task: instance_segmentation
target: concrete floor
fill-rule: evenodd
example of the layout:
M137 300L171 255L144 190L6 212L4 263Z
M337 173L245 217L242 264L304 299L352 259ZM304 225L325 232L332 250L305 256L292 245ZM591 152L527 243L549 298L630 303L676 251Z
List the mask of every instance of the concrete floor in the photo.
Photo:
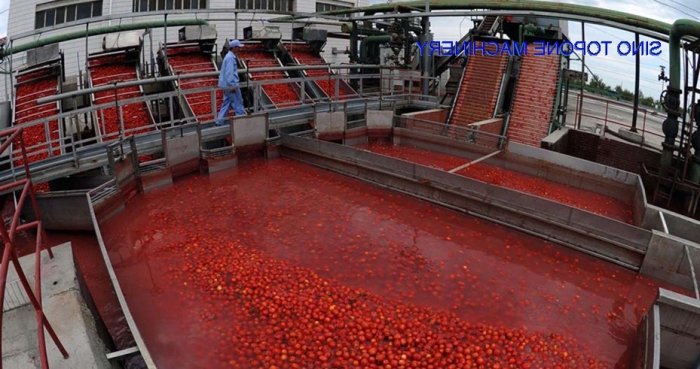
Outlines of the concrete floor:
M82 296L70 242L53 248L54 258L50 259L47 252L42 252L42 284L43 304L46 316L69 354L69 359L64 359L48 334L46 333L46 345L50 369L105 368L112 368L106 357L107 350L97 333L95 321ZM2 339L2 362L4 368L21 369L33 369L41 367L38 348L36 317L35 311L25 298L15 296L15 301L21 301L5 310L3 316ZM34 276L34 254L20 258L20 262L26 275ZM12 265L8 274L8 281L18 280ZM13 293L9 287L5 294Z

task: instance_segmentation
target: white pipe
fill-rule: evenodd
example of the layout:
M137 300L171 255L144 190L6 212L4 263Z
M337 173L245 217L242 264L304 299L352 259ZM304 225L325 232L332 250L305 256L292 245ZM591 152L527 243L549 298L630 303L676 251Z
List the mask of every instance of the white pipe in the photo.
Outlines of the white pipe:
M669 234L668 228L666 223L665 218L662 211L660 211L659 214L662 224L664 232L667 234Z

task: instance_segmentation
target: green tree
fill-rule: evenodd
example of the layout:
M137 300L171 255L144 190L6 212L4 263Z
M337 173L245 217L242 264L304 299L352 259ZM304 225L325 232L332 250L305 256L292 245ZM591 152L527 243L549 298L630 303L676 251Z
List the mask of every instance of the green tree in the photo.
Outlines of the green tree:
M592 74L592 76L591 80L588 84L588 87L595 91L605 91L609 90L609 86L603 82L603 80L597 75L596 74Z

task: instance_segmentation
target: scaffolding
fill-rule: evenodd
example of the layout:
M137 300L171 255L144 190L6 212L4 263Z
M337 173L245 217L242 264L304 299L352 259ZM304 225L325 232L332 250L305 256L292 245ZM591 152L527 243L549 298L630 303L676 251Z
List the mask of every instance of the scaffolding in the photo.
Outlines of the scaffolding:
M19 180L0 186L0 194L9 193L15 191L21 191L12 216L9 231L4 221L0 227L0 233L4 243L4 247L0 269L0 301L4 303L8 271L11 261L25 292L29 299L36 313L36 317L39 355L42 369L49 369L44 328L66 360L69 356L46 317L42 308L41 285L41 251L46 250L50 258L54 258L50 247L45 247L44 242L46 238L39 211L37 199L34 190L27 162L27 153L23 140L23 127L16 127L0 132L0 139L5 139L0 148L0 156L14 143L21 151L25 175L25 179ZM20 264L14 248L14 243L17 232L36 230L34 292ZM31 204L37 220L20 225L20 215L28 196L31 200ZM2 323L0 319L0 340L2 336ZM4 366L0 360L0 369Z

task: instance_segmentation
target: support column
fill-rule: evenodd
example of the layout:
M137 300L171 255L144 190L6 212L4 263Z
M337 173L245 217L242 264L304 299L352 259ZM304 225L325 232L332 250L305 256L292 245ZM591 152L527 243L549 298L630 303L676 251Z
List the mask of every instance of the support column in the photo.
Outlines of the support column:
M637 132L636 126L637 120L638 111L639 103L639 92L640 70L640 52L636 52L635 73L635 92L634 99L633 112L631 132ZM639 45L640 40L639 39L639 34L635 32L635 45Z
M421 93L425 98L429 93L429 75L430 67L429 69L430 58L429 53L424 51L422 56L421 65L421 74L422 76ZM431 36L429 30L429 17L422 17L422 27L423 31L422 38L420 42L424 44L432 42ZM426 0L426 12L429 12L429 4Z

